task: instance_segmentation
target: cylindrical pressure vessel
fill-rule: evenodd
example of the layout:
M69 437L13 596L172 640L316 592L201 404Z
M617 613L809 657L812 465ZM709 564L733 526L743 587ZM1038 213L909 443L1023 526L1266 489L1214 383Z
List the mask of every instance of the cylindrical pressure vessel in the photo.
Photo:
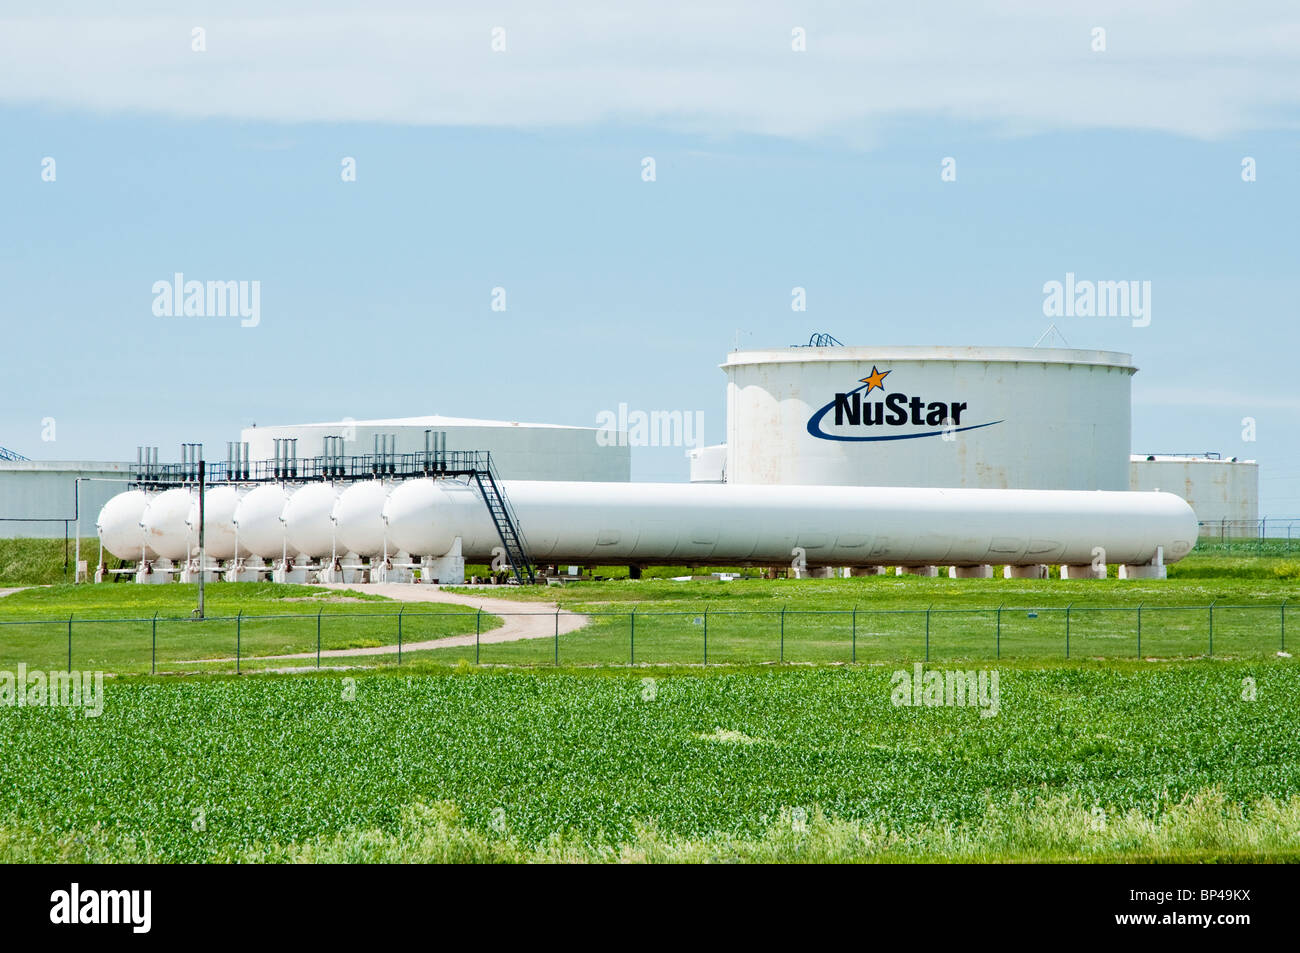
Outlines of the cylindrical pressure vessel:
M117 494L109 499L101 510L97 520L97 529L105 550L120 559L131 560L152 559L157 557L157 553L147 546L141 519L150 501L150 495L143 490L135 489Z
M502 487L514 511L530 556L537 562L712 564L785 564L801 556L810 565L855 566L871 565L1088 564L1099 558L1107 563L1148 564L1161 546L1166 563L1188 554L1198 536L1195 514L1181 498L1169 493L968 489L504 481ZM459 536L466 560L485 561L502 541L474 482L416 480L397 487L387 503L390 545L421 555L445 554Z
M172 488L156 495L149 502L141 517L141 523L148 545L161 557L175 561L187 559L192 547L197 545L197 532L192 533L188 518L196 494L188 488Z
M383 516L383 508L391 485L384 480L368 480L351 485L339 494L333 513L341 552L350 551L362 556L380 556L385 552L386 526ZM387 550L391 555L401 548L388 544Z
M336 488L328 483L313 483L301 487L294 492L283 512L285 530L291 547L312 558L327 558L336 553L341 556L347 551L335 540L335 525L331 516L338 496Z
M240 554L249 553L265 559L274 559L282 556L287 544L281 517L290 496L281 484L265 484L252 489L238 503L234 517L237 529ZM290 555L294 554L294 549L289 546L288 551Z
M221 560L230 559L236 555L236 528L234 517L242 492L238 487L223 485L206 489L204 511L204 545L206 556L211 559ZM187 519L193 544L197 547L199 516L198 498L195 493Z

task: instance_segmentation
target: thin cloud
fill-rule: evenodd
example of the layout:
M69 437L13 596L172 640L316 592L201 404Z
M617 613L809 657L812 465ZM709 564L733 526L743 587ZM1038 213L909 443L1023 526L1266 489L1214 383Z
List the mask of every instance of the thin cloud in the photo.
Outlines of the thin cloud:
M705 1L668 10L659 2L537 4L510 2L430 14L428 5L389 0L360 16L339 3L281 4L273 17L246 3L224 4L220 16L179 15L163 4L146 13L103 18L99 2L63 3L59 15L0 20L0 101L105 111L294 122L377 122L440 125L526 127L589 124L615 119L682 131L870 141L890 119L950 116L1020 134L1052 129L1142 129L1213 140L1253 129L1294 127L1300 115L1300 11L1292 4L1162 3L1137 11L1119 3L945 2L913 8ZM191 51L191 29L205 29L207 52ZM791 51L791 30L807 31L807 52ZM506 52L491 51L492 28L505 28ZM1106 29L1106 53L1092 52L1092 29Z

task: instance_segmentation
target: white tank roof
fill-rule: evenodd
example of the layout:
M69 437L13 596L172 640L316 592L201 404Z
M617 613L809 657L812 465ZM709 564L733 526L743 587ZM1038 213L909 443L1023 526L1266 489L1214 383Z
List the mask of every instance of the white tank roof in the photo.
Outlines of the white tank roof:
M1183 463L1247 465L1258 466L1257 461L1252 459L1243 460L1236 457L1215 457L1203 455L1155 454L1131 454L1130 461L1136 463L1162 462Z
M1111 366L1135 372L1131 354L1098 350L1020 347L893 346L872 347L850 346L814 347L790 347L731 351L722 367L748 364L886 361L955 361L985 363L1043 363Z
M333 428L356 427L409 427L431 429L463 427L538 428L548 429L589 430L598 429L566 425L509 421L487 420L430 415L413 417L378 419L333 421L295 424L282 424L270 425L274 428L297 427L328 427Z

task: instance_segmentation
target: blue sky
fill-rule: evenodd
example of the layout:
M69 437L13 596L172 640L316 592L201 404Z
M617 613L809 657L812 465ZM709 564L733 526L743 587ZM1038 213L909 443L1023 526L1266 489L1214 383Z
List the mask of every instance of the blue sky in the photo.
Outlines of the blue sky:
M1152 282L1151 326L1116 318L1058 318L1069 344L1133 353L1135 451L1218 451L1262 461L1261 515L1300 516L1300 275L1300 16L1266 6L1246 34L1205 21L1182 38L1153 15L1127 30L1122 10L1045 18L1020 3L941 26L889 20L907 54L871 75L854 72L865 53L849 40L874 36L869 16L842 27L838 5L758 6L776 52L744 60L754 20L712 52L680 23L642 30L600 20L574 37L509 4L477 20L468 8L444 15L459 39L423 74L419 46L304 42L293 21L211 20L201 6L173 21L144 7L140 17L86 32L75 2L64 21L11 21L0 74L0 317L5 325L0 444L39 459L133 458L135 445L202 440L216 457L244 425L437 413L593 425L599 411L618 407L704 412L706 440L723 439L724 379L717 366L738 338L742 346L799 344L821 329L850 344L1031 345L1045 329L1042 284L1065 276ZM243 329L235 318L156 318L151 287L179 270L189 278L261 281L261 324ZM506 22L510 77L481 83L487 52L455 74L443 61L472 42L486 49L492 23ZM967 62L951 56L959 37L983 25L1014 51L1040 36L1048 58L985 50ZM636 449L634 479L685 479L682 449ZM254 46L277 38L285 47L259 88L247 81ZM828 49L809 80L767 83L767 77ZM1109 22L1107 52L1088 50L1091 20ZM807 23L809 52L790 52L788 23ZM208 22L208 52L192 52L188 22ZM808 311L791 312L791 287L807 288ZM357 159L357 182L340 181L342 157ZM943 157L957 159L957 181L940 181ZM1242 157L1256 159L1258 181L1242 182ZM495 286L506 288L508 311L490 310ZM642 157L655 157L657 181L641 180ZM1241 441L1245 416L1256 418L1258 441ZM56 441L42 442L42 419L56 419ZM45 156L56 159L56 181L40 179ZM434 15L428 36L448 37Z

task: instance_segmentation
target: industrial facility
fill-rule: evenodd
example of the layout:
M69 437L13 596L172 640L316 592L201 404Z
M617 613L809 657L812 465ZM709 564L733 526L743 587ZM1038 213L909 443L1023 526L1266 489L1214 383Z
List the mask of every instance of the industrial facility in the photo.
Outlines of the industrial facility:
M34 461L11 452L0 452L0 538L55 538L68 536L81 516L88 524L110 498L123 490L131 475L129 462L89 461Z
M1156 577L1195 546L1199 523L1220 522L1219 534L1244 533L1258 512L1258 466L1217 456L1131 453L1131 379L1137 370L1128 354L1063 348L846 347L819 341L817 346L732 351L724 362L727 443L691 450L689 483L632 484L629 442L604 439L592 428L436 416L245 427L222 461L204 462L196 445L186 445L179 464L158 464L157 448L140 448L135 464L85 465L70 512L97 503L101 546L94 576L160 583L176 579L461 582L468 561L525 583L544 565L656 565L760 566L799 575L905 572L931 575L1045 577L1056 564L1064 577L1103 576L1109 562L1125 577ZM87 496L90 472L119 482L113 492Z
M1222 457L1219 453L1131 454L1131 377L1137 370L1128 354L1059 348L794 347L732 352L721 366L727 377L727 443L690 451L690 480L694 483L732 483L1038 489L1167 491L1191 504L1204 535L1249 537L1259 533L1259 469L1256 461Z
M103 549L125 563L111 570L101 557L97 574L130 573L140 582L195 578L460 582L467 561L508 568L516 581L531 581L537 564L696 564L769 566L810 574L895 571L960 576L1048 576L1048 565L1060 565L1063 577L1100 576L1114 562L1123 576L1158 577L1195 545L1198 518L1183 497L1151 487L1132 489L1130 381L1136 369L1127 354L1047 348L876 348L816 346L732 352L725 362L728 443L692 451L690 484L632 484L625 443L596 439L592 430L435 417L246 428L221 464L201 475L194 457L172 467L157 465L156 451L144 451L133 473L134 487L105 505L98 524Z
M507 479L625 482L631 479L631 462L629 446L606 446L596 439L597 429L564 425L429 416L378 420L345 420L323 423L243 428L240 439L254 460L274 459L277 446L302 458L323 455L330 446L339 446L348 455L386 449L388 453L405 454L423 450L426 431L440 434L449 452L488 451L500 473Z
M728 483L848 486L899 486L998 489L1129 490L1128 460L1131 450L1131 379L1136 370L1129 355L1109 352L1043 348L839 347L733 351L721 366L727 378L726 478Z
M1193 508L1201 525L1201 535L1210 538L1243 538L1265 535L1259 524L1259 467L1255 460L1224 459L1219 453L1208 452L1201 454L1163 454L1133 455L1130 459L1131 489L1135 491L1163 490L1179 495Z

